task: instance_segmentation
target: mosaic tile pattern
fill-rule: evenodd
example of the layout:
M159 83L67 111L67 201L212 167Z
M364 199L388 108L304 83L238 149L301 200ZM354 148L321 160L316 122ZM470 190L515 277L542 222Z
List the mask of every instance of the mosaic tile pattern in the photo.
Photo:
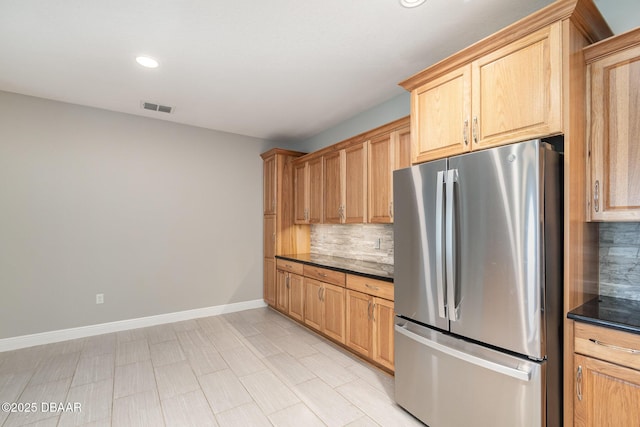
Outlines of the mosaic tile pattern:
M602 295L636 300L640 300L640 223L601 223L600 228L600 247L599 251L600 269L600 294Z
M311 225L311 252L314 253L388 264L394 264L393 237L393 224L322 224L320 225ZM380 239L380 249L377 248L378 239Z

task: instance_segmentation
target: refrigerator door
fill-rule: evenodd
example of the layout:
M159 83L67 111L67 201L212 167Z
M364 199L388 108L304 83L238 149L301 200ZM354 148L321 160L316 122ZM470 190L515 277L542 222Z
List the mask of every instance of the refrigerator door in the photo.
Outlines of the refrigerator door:
M446 171L446 160L440 160L402 169L394 172L394 270L395 312L424 324L447 330L450 324L447 320L444 275L443 227L444 215L444 175Z
M447 263L447 280L454 280L455 296L449 299L449 304L455 311L455 317L450 316L452 333L538 359L545 358L543 313L544 273L544 206L543 201L545 151L551 153L536 140L519 143L450 158L447 185L446 245L448 254Z
M395 383L396 402L428 425L436 427L471 426L514 427L543 426L545 394L544 388L546 362L534 362L476 345L396 317L395 332L396 360Z

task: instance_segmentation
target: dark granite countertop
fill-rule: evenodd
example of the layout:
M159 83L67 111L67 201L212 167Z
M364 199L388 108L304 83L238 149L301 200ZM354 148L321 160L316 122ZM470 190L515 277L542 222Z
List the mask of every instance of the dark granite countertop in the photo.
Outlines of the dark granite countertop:
M607 327L637 334L640 334L640 301L611 297L601 296L591 300L579 307L568 313L568 318L600 326Z
M393 282L393 265L352 259L318 254L304 253L306 254L277 255L276 258L284 259L309 265L327 268L338 271L390 282Z

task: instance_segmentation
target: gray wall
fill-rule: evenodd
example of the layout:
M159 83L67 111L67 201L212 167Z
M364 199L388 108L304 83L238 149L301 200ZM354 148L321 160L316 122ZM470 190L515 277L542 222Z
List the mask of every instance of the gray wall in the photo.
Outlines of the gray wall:
M309 153L339 142L359 134L406 116L410 115L410 96L409 92L404 92L399 95L375 107L365 111L342 122L316 135L305 140L288 143L282 143L272 142L270 146L285 148Z
M262 164L259 156L266 144L258 139L18 95L0 91L0 339L3 338L258 299L262 297ZM95 293L104 293L105 304L95 305Z

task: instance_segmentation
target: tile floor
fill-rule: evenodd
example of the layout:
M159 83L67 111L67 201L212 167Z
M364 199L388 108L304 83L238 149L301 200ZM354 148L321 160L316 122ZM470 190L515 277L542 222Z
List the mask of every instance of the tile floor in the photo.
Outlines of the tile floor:
M28 413L0 412L0 426L218 426L389 426L422 425L393 402L393 378L269 308L262 308L223 315L109 334L8 352L0 353L0 402L36 403L36 411ZM81 411L51 411L53 405L41 406L48 403L81 403Z

